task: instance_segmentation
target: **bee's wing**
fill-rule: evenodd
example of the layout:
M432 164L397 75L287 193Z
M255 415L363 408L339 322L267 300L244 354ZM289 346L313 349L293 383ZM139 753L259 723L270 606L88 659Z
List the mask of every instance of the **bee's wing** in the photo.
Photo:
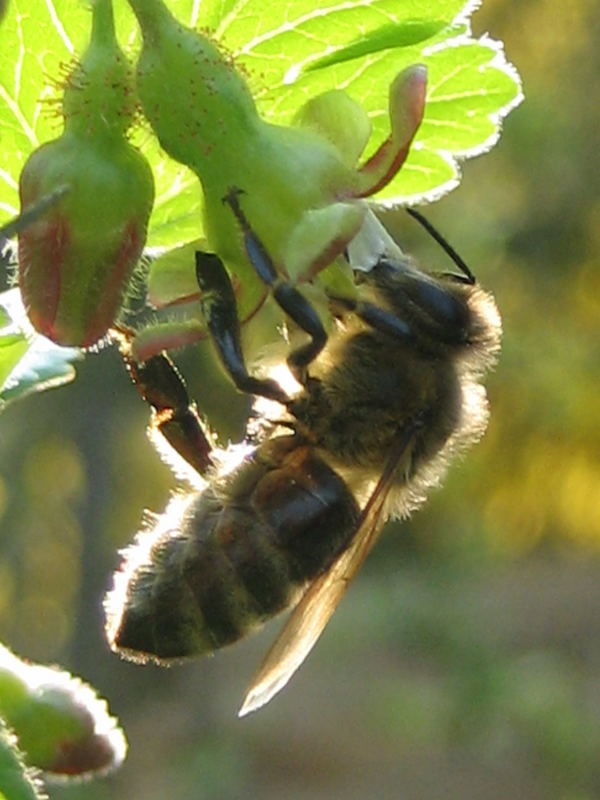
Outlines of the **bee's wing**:
M283 629L268 652L263 663L252 681L239 714L243 716L261 707L283 688L305 659L321 634L345 593L350 582L362 564L378 537L385 522L383 511L398 463L406 452L417 426L411 425L404 429L385 468L360 516L354 536L349 548L338 557L329 570L314 581L308 588L293 611Z

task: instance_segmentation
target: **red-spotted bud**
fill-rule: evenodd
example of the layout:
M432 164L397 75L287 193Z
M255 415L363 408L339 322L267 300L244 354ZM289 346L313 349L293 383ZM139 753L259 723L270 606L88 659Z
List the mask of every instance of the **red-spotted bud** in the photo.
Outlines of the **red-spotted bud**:
M137 69L137 84L142 107L165 152L194 170L203 185L206 239L233 273L243 278L245 288L255 278L245 270L246 256L235 217L222 201L233 187L244 191L244 211L281 273L296 282L312 280L337 259L360 229L367 211L362 199L385 187L403 165L425 109L426 68L417 65L406 70L394 79L390 91L390 134L361 167L358 162L371 134L371 122L362 107L341 91L332 91L309 101L292 126L271 125L261 118L244 77L210 38L179 23L162 0L128 0L142 29L143 45Z
M154 197L153 176L147 161L125 138L135 113L130 67L116 41L110 0L96 0L94 5L91 42L81 61L68 78L63 97L64 132L59 138L43 145L31 155L22 172L20 180L21 207L24 211L44 196L64 187L64 194L49 211L23 230L19 236L19 282L29 317L36 330L61 345L90 346L103 337L118 315L131 274L145 243L147 224Z

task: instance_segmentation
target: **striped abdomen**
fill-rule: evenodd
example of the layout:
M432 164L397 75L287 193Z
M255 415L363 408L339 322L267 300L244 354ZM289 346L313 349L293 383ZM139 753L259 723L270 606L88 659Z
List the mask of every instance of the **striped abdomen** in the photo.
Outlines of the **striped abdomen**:
M178 659L207 653L235 641L291 604L300 588L327 569L338 554L348 546L356 528L359 511L354 498L341 478L309 447L300 443L295 436L282 436L262 445L230 475L189 498L172 523L163 517L130 548L107 602L109 637L114 648L133 658L161 660Z

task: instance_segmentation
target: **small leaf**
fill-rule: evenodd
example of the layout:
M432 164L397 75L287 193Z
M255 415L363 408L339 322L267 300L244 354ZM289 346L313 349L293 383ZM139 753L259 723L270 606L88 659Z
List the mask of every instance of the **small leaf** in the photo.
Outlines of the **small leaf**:
M196 251L205 251L207 246L206 239L195 239L186 244L168 251L152 261L148 272L147 291L148 303L157 308L198 300L200 294L194 266L194 255ZM240 280L233 278L240 320L243 322L252 316L265 299L265 289L263 284L256 280L255 276L251 273ZM199 304L195 310L198 315ZM206 328L202 322L202 329Z
M206 250L206 241L202 239L195 239L186 244L171 250L157 257L150 265L148 276L148 302L157 309L188 298L198 297L199 289L194 268L194 255L197 250Z
M18 289L13 289L0 294L0 312L4 321L0 330L0 410L8 402L21 398L32 392L39 391L58 386L71 381L76 374L71 362L82 357L79 349L58 347L44 337L32 333L24 311Z
M321 69L326 67L364 57L372 53L393 48L399 48L413 46L428 40L442 30L448 27L447 22L438 20L430 21L416 19L397 24L387 24L373 31L369 35L362 37L346 46L339 48L329 55L319 57L308 63L304 70L305 72Z
M5 384L9 376L26 353L28 348L28 344L24 335L19 333L9 333L5 334L0 334L0 391Z

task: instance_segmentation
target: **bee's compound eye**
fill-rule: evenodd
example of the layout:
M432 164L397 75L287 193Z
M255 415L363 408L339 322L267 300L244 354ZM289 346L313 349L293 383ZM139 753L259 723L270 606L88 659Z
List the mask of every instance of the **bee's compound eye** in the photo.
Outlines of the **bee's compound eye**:
M420 276L412 280L408 290L409 296L423 314L435 327L437 337L443 341L458 343L465 341L467 334L470 319L468 305L460 293L455 292L425 276Z

